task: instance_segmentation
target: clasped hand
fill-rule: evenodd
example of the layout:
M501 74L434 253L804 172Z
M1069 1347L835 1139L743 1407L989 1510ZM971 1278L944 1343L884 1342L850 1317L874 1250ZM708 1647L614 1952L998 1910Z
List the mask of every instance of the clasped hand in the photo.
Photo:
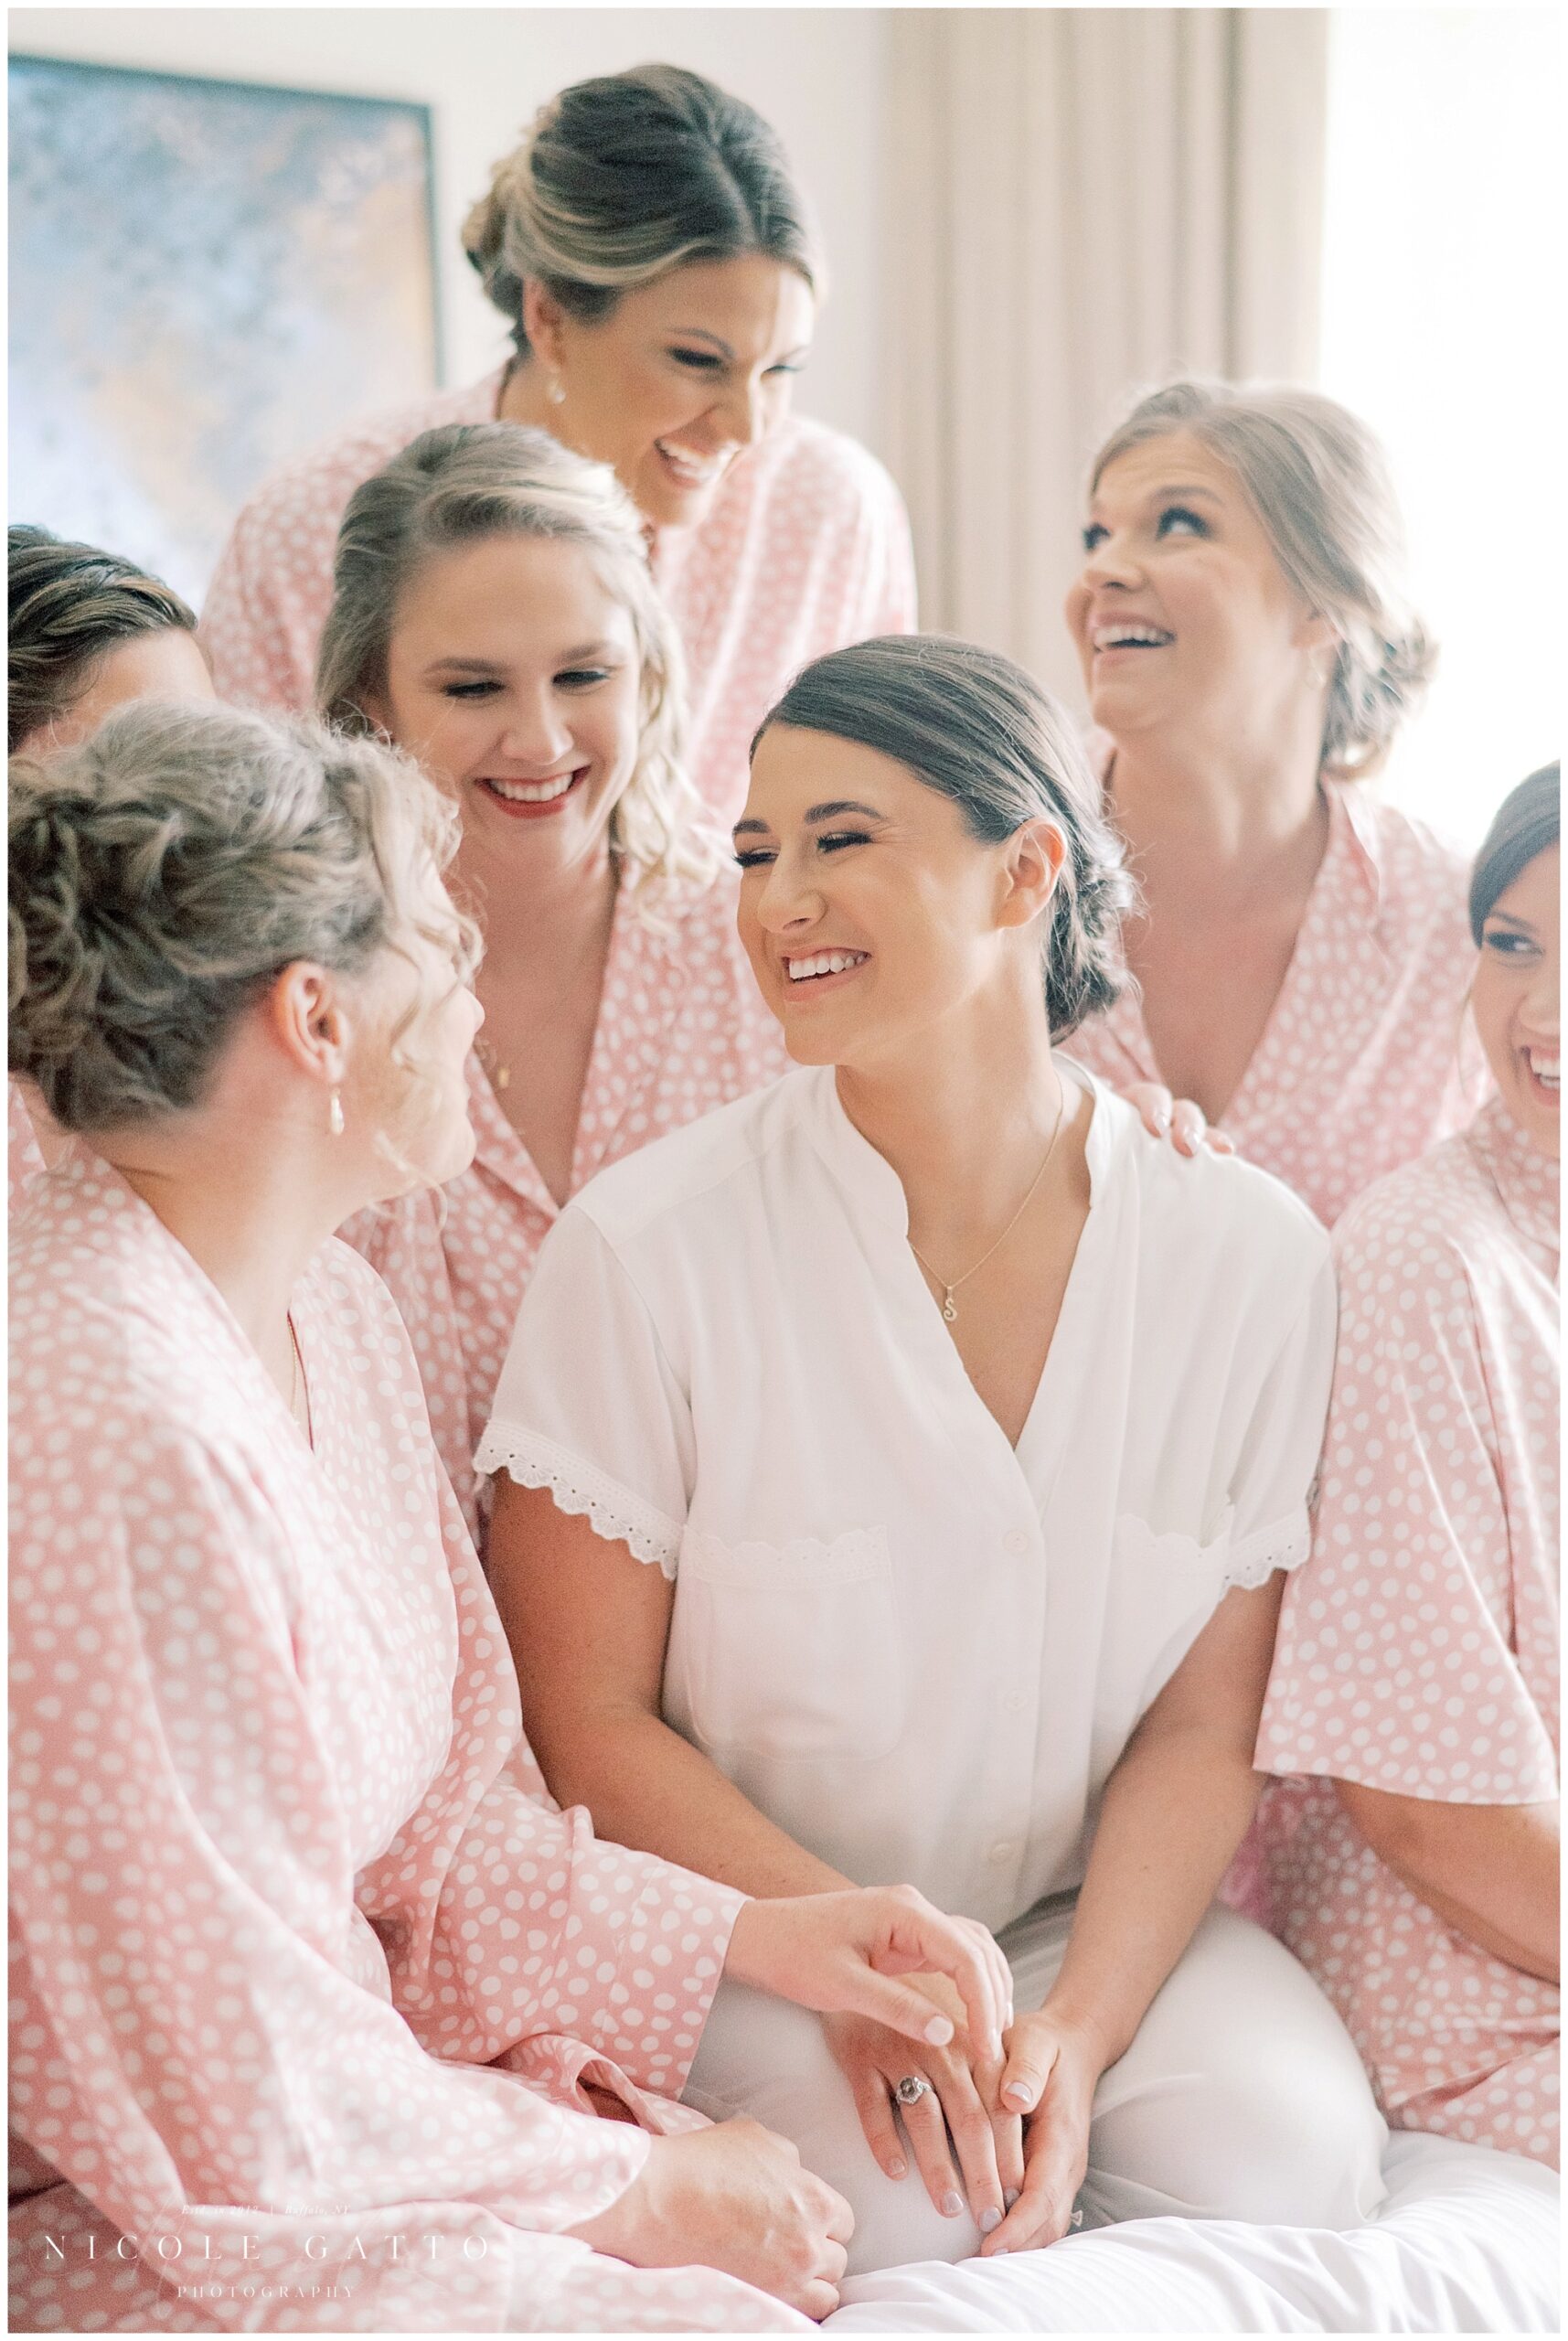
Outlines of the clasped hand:
M991 2256L1055 2242L1070 2230L1074 2199L1086 2168L1092 2104L1102 2062L1091 2041L1042 2011L1016 2017L1007 2032L1003 2057L959 2030L947 2047L912 2046L908 2038L858 2017L827 2018L826 2028L834 2054L850 2085L866 2138L881 2168L894 2180L905 2178L909 2167L897 2123L901 2120L920 2177L939 2213L956 2218L967 2205L982 2233L981 2253ZM912 2105L896 2101L897 2083L908 2075L930 2085ZM937 1979L924 1978L920 1986L934 2004L951 2005L951 1995Z

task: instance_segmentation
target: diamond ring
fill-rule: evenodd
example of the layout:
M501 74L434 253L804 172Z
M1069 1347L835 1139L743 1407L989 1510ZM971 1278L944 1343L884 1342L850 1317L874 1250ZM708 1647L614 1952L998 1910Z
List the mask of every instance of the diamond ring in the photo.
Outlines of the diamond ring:
M931 2083L920 2075L907 2075L895 2085L894 2095L902 2106L911 2107L919 2101L923 2095L931 2092Z

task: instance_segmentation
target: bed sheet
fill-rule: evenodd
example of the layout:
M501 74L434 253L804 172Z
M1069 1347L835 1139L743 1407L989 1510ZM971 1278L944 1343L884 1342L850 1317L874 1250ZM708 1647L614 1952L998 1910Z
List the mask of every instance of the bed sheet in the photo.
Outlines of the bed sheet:
M843 2305L820 2328L827 2335L1015 2332L1127 2335L1156 2333L1526 2334L1558 2332L1560 2240L1558 2177L1545 2166L1485 2148L1406 2132L1392 2137L1384 2164L1390 2196L1374 2223L1347 2232L1167 2218L1136 2221L1067 2239L1049 2250L996 2261L925 2262L853 2279L843 2287Z

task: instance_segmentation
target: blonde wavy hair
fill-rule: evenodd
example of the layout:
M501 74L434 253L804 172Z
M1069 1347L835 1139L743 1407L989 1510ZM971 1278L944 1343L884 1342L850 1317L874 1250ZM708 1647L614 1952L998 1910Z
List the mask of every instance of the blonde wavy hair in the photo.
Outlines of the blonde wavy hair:
M1091 493L1110 465L1137 444L1186 431L1232 468L1270 539L1283 574L1310 609L1330 620L1339 636L1325 715L1320 769L1331 779L1370 776L1385 762L1400 727L1424 693L1436 662L1436 647L1412 606L1404 583L1404 532L1386 456L1373 432L1349 410L1324 394L1293 386L1181 379L1140 397L1102 446L1091 468Z
M309 720L276 721L224 708L139 701L115 711L87 743L47 758L11 759L8 822L9 1070L35 1085L55 1122L69 1131L106 1132L200 1105L237 1021L289 964L309 960L353 981L389 950L421 965L409 945L416 935L438 944L462 983L477 962L477 931L454 911L438 928L419 893L421 873L447 863L458 836L453 810L411 759L372 741L347 739ZM383 1044L400 1080L382 1149L404 1170L400 1145L430 1117L439 1093L409 1042L435 1000L425 975Z
M631 618L640 670L638 751L633 774L611 814L610 835L624 886L640 914L656 925L673 900L705 890L728 861L725 847L684 769L685 676L679 636L652 580L641 518L611 468L566 450L547 433L508 423L445 426L424 433L353 495L341 525L335 562L334 596L317 657L316 698L323 717L349 734L380 735L368 706L385 693L390 640L400 604L424 561L456 548L510 534L580 546L600 583Z

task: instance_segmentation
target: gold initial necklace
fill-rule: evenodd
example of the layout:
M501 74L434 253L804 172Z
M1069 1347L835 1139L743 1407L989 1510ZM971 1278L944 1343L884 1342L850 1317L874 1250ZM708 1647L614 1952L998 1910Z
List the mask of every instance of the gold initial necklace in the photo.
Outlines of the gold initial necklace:
M1052 1159L1064 1118L1067 1088L1063 1083L1051 1138L1040 1169L1013 1217L980 1260L957 1278L949 1283L933 1269L910 1237L910 1247L924 1272L943 1290L942 1315L947 1324L955 1323L957 1314L953 1295L984 1267L1016 1227L1045 1176Z

